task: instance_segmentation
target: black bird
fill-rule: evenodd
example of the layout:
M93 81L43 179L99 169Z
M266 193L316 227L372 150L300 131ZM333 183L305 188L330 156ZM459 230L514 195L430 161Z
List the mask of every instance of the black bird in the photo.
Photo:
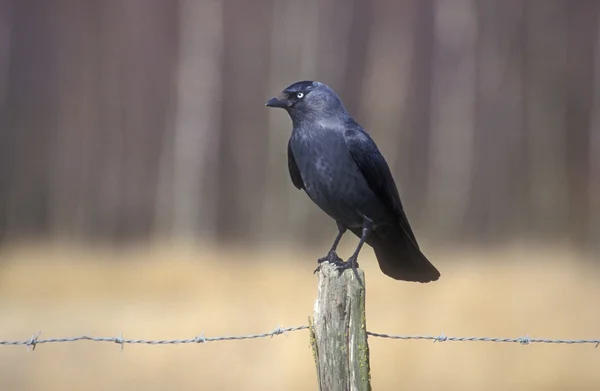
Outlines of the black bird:
M315 204L336 221L339 231L327 256L319 259L319 263L326 261L336 264L340 270L358 267L357 257L365 242L373 248L382 272L396 280L428 282L437 280L441 275L420 250L403 208L393 177L385 160L372 139L358 123L351 118L337 94L325 84L315 81L300 81L289 86L281 94L267 102L266 106L286 109L292 120L293 129L288 145L288 167L293 184L299 189L303 189ZM360 238L357 248L344 263L336 254L336 249L341 238L348 229Z

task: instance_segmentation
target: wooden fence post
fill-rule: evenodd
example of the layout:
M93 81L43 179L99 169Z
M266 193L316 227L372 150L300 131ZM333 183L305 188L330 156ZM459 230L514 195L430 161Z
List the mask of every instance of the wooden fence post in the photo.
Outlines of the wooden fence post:
M371 391L370 378L369 351L366 326L364 273L360 268L356 274L353 270L346 270L341 274L331 265L325 262L321 265L321 269L319 273L318 296L315 302L313 320L310 325L310 338L316 365L319 387L320 391Z

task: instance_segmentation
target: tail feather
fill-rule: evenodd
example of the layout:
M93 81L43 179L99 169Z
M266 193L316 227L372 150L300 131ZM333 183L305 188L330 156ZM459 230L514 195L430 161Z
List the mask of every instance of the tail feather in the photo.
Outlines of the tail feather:
M369 236L367 242L373 248L380 267L383 273L392 278L398 280L417 282L425 283L438 280L440 276L439 272L420 250L417 243L402 230L401 226L379 226Z

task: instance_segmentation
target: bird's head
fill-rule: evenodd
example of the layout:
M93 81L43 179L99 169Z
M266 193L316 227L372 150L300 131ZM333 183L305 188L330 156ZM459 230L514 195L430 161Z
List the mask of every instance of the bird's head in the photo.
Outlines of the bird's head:
M346 109L337 94L329 87L323 83L316 81L301 81L293 84L284 89L281 94L269 100L266 104L267 107L282 108L286 110L294 121L311 119L318 120L323 118L338 117L344 118L348 116Z

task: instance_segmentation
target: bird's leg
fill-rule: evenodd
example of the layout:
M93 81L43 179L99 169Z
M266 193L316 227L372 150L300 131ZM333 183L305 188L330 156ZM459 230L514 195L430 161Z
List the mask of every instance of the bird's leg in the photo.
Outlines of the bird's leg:
M338 266L344 263L342 259L337 255L336 250L342 237L347 230L347 228L343 226L339 223L337 223L338 229L338 233L335 239L331 248L326 256L318 259L318 266L315 270L314 273L320 270L320 265L324 262L328 262L334 265Z
M373 225L371 220L364 216L363 217L363 224L361 237L357 246L353 254L349 257L347 261L337 267L340 273L347 269L352 269L356 271L359 266L357 258L360 251L368 236L372 230Z
M337 222L338 229L338 233L333 243L331 248L326 256L318 260L319 264L325 261L333 262L331 261L342 261L337 255L336 250L342 237L347 230L347 228L338 223Z

